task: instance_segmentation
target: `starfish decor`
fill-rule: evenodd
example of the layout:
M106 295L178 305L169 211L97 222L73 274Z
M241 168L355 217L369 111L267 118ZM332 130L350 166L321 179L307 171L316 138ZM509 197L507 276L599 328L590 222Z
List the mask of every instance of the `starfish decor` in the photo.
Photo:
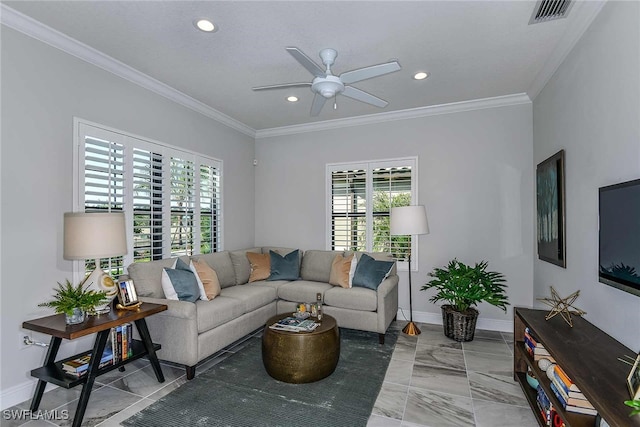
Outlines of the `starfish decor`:
M549 320L550 319L558 314L565 320L570 327L573 327L571 316L571 314L579 316L586 314L586 312L572 305L579 295L580 291L577 291L565 298L561 298L553 286L550 286L551 292L551 298L539 298L538 300L551 307L551 311L546 315L545 320Z

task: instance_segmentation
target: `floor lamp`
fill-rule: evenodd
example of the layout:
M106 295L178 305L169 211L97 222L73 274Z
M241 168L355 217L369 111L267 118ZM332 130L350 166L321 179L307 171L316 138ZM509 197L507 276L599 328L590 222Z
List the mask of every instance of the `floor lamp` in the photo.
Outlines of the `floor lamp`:
M425 206L421 205L396 207L391 209L390 230L390 234L398 236L406 235L413 236L417 235L428 234L429 232ZM408 324L403 328L402 332L412 336L419 335L421 332L412 320L412 297L411 274L411 246L408 247L408 266L409 288L410 319ZM416 245L419 243L416 239Z
M96 314L106 313L110 311L110 304L117 294L117 287L113 279L100 268L100 259L123 255L127 253L125 218L124 213L119 212L111 213L93 213L76 212L64 214L64 241L63 258L69 260L80 260L95 259L95 270L84 279L83 285L91 290L106 291L108 303L95 307Z

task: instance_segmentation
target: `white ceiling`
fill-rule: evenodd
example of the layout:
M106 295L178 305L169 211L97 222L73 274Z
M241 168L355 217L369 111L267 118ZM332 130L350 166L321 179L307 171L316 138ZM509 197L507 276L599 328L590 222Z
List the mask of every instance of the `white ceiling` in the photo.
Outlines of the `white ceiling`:
M584 29L591 2L577 2L567 18L528 26L535 1L161 1L23 1L4 4L156 79L253 129L258 130L473 100L528 92L532 98L563 57L562 53ZM338 96L338 109L334 111L329 102L318 117L308 116L313 95L308 88L253 92L250 87L281 83L311 81L312 76L284 50L288 46L297 46L319 63L318 51L328 46L339 52L333 71L337 74L353 69L397 59L403 67L401 71L354 84L354 86L387 100L390 105L382 109ZM220 27L216 33L204 33L194 29L193 20L200 17L208 17ZM411 78L416 71L428 71L431 77L420 82ZM296 104L284 100L292 93L301 99Z

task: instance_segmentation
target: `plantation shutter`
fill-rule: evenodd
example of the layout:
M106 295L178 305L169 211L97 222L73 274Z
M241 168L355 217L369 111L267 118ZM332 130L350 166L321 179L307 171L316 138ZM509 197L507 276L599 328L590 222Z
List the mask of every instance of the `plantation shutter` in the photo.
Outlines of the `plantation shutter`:
M101 267L115 278L124 272L123 267L131 263L162 259L175 256L222 251L222 162L218 160L137 137L118 131L110 130L74 119L75 142L74 147L74 205L76 211L97 212L124 211L127 224L127 254L123 257L101 260ZM82 279L79 262L75 267L74 282ZM85 264L87 273L95 268L93 260L88 260Z
M410 250L415 254L416 248L410 236L390 236L390 212L392 207L409 206L415 200L417 176L416 158L407 158L361 163L327 165L328 192L327 207L329 221L328 226L329 233L326 246L332 250L342 250L388 252L399 261L405 261Z
M171 246L170 252L172 256L192 255L194 250L194 231L195 183L195 167L193 161L171 156L170 162L170 224Z
M162 225L163 221L162 215L164 202L163 191L163 156L156 152L133 147L132 177L133 185L133 258L133 262L163 259L163 247L164 234Z
M124 144L96 136L86 136L84 140L81 160L84 173L84 187L83 196L84 200L83 207L85 212L120 212L124 211L125 185L125 176L124 167L125 149ZM100 267L111 275L116 276L122 273L124 261L122 256L100 259ZM89 272L95 269L95 260L85 260L84 271Z
M395 259L405 260L411 245L411 236L390 236L390 211L392 207L410 206L412 197L412 181L411 177L412 167L408 166L374 168L372 172L373 188L373 230L372 251L377 252L390 252Z
M356 251L365 249L367 220L366 215L366 169L351 169L331 171L331 250L343 250Z
M200 220L200 253L204 254L218 251L220 230L218 218L221 218L220 193L220 172L219 168L213 165L205 164L201 164L199 172L200 198L199 196Z

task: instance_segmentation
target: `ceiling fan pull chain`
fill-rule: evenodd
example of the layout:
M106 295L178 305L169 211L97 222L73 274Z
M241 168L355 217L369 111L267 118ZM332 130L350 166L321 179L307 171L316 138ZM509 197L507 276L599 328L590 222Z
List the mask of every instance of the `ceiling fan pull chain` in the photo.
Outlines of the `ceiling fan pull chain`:
M333 105L334 110L337 110L337 96L338 95L334 96L334 107Z

